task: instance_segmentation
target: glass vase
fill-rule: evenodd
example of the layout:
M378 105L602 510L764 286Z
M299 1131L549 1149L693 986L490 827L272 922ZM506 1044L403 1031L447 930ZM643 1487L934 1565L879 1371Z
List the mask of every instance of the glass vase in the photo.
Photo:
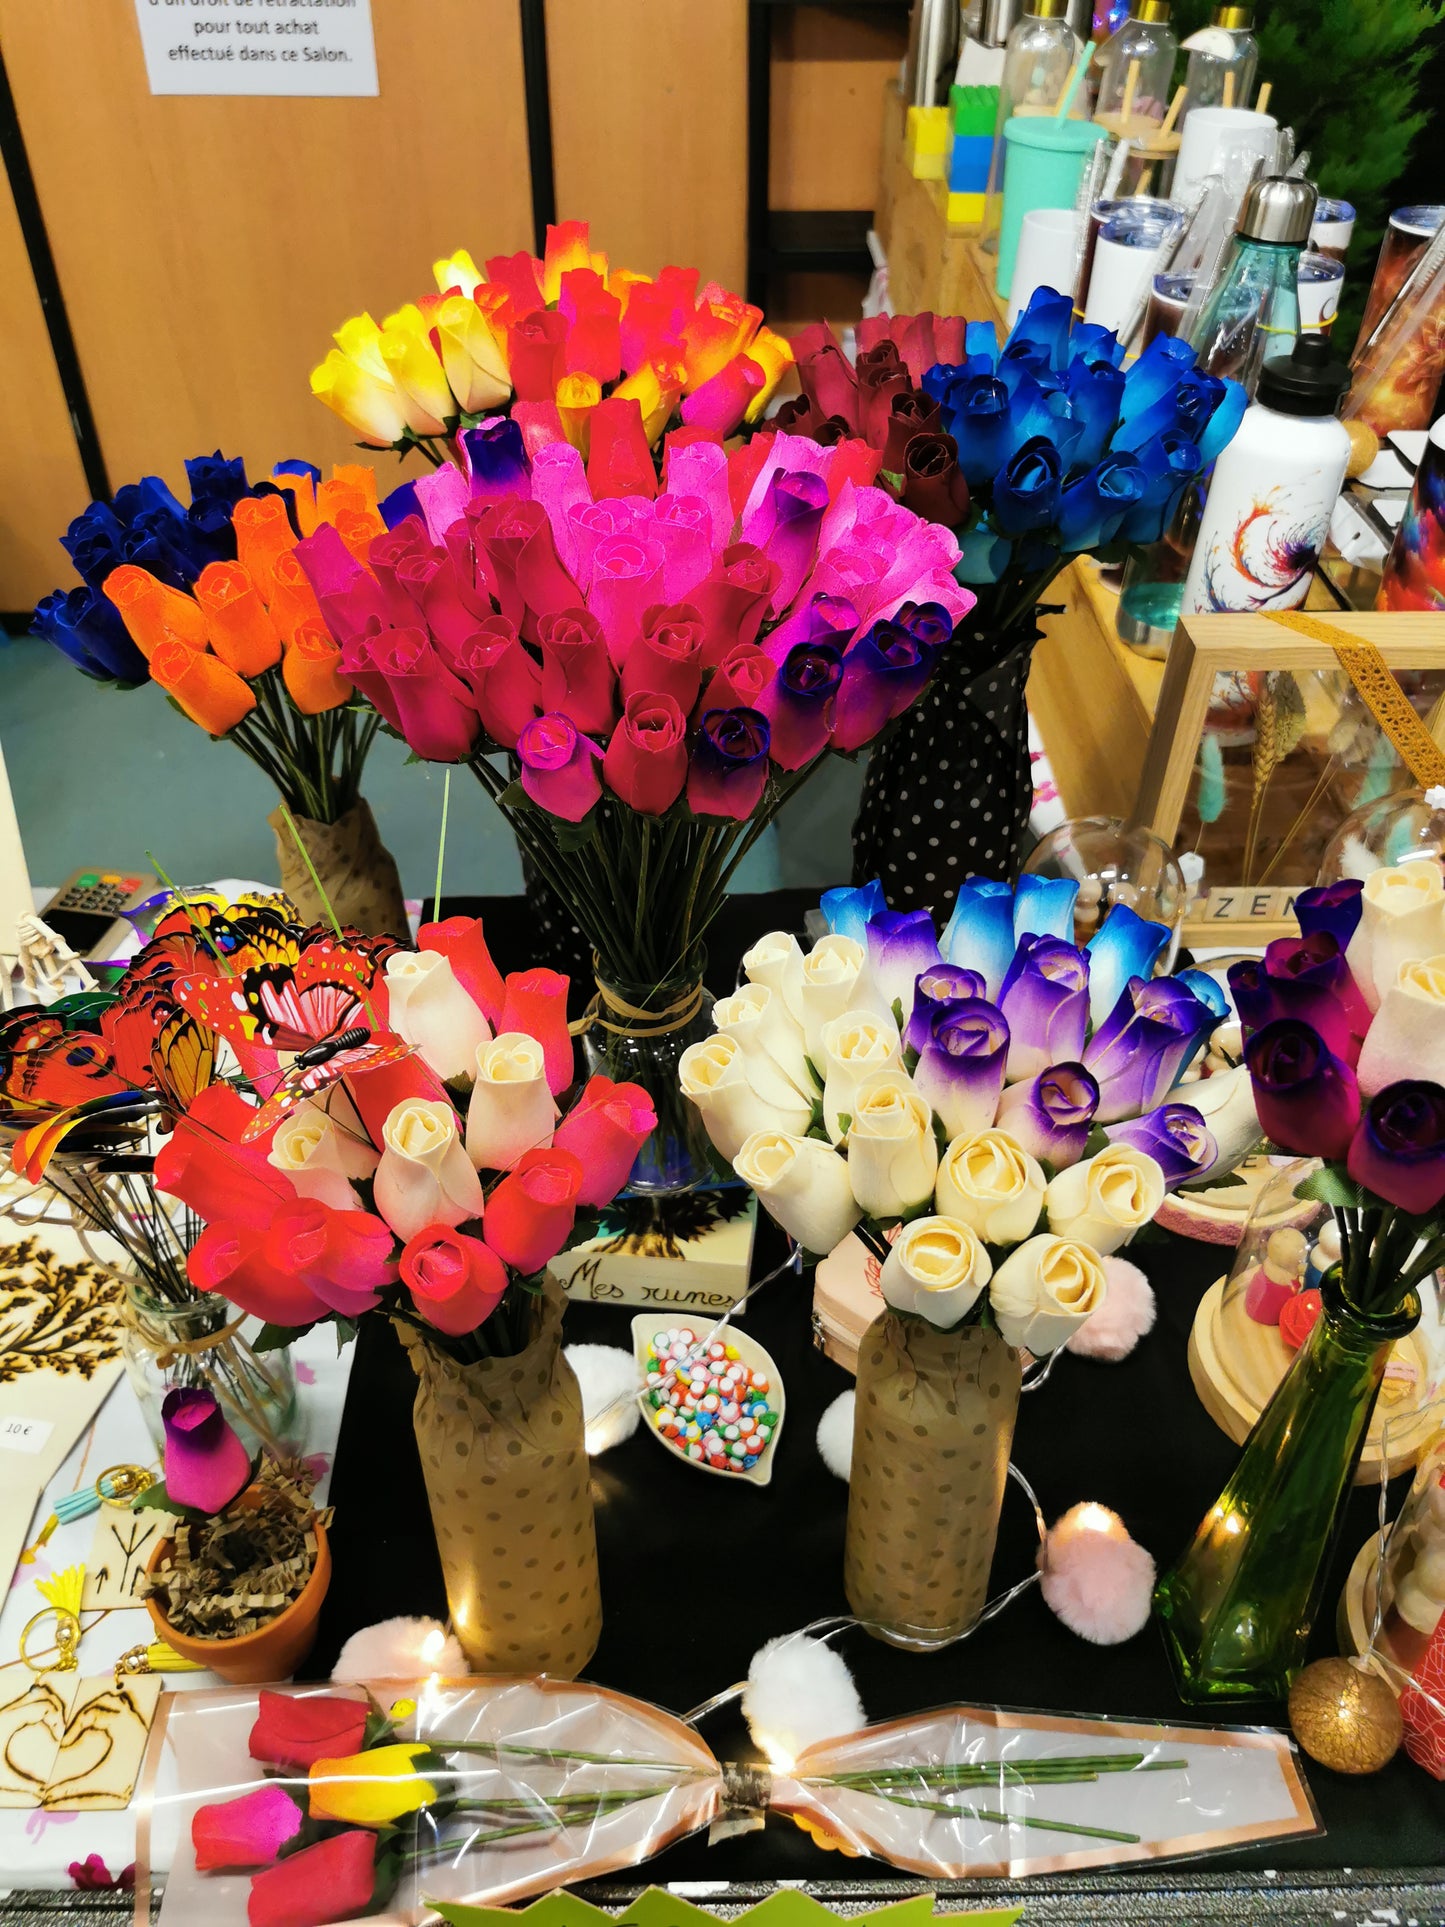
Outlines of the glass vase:
M589 1073L603 1072L616 1082L636 1082L650 1095L659 1123L643 1145L627 1182L630 1190L655 1194L679 1193L719 1181L721 1175L698 1109L681 1095L678 1067L684 1050L712 1035L711 1013L714 999L701 983L701 966L696 974L657 985L613 983L597 978L598 996L594 1020L584 1037Z
M977 1323L941 1330L916 1317L885 1310L865 1332L860 1348L845 1547L845 1589L850 1607L875 1637L908 1650L931 1651L953 1642L973 1623L986 1600L1021 1385L1020 1358L995 1328Z
M206 1387L214 1392L225 1416L252 1454L263 1446L276 1457L293 1457L303 1442L297 1434L297 1391L289 1346L256 1354L241 1332L246 1319L223 1296L209 1292L180 1302L159 1297L144 1278L133 1272L125 1277L126 1304L123 1349L127 1373L157 1452L163 1451L162 1403L173 1389Z
M1322 1312L1245 1443L1238 1467L1182 1556L1157 1585L1154 1600L1182 1699L1193 1704L1229 1699L1284 1698L1302 1665L1369 1422L1393 1345L1413 1331L1421 1311L1413 1294L1398 1313L1384 1316L1363 1314L1346 1300L1335 1271L1322 1280Z

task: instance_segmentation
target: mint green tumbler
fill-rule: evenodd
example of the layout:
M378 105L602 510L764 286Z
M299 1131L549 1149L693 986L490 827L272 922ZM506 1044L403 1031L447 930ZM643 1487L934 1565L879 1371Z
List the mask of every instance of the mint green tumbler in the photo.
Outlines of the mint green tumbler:
M1020 229L1025 213L1042 208L1073 208L1088 154L1106 135L1106 130L1093 122L1050 115L1014 116L1003 125L1005 152L1002 215L995 286L999 295L1006 299L1010 293Z

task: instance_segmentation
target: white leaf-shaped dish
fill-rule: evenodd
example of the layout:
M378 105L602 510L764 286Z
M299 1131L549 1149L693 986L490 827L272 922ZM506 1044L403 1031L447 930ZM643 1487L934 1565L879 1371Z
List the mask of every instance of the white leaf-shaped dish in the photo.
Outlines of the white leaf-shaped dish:
M771 1438L752 1469L739 1472L726 1471L709 1463L705 1458L694 1460L656 1428L655 1409L644 1397L643 1412L644 1429L672 1456L694 1469L740 1484L766 1486L771 1480L772 1467L785 1417L785 1392L779 1371L766 1349L756 1340L731 1323L723 1331L724 1342L735 1347L742 1361L753 1371L765 1373L769 1381L767 1400L777 1416ZM646 1373L648 1348L658 1332L668 1329L666 1313L644 1313L632 1319L634 1353L641 1370ZM706 1325L680 1318L674 1322L694 1332L698 1345L706 1345L716 1327L716 1321Z

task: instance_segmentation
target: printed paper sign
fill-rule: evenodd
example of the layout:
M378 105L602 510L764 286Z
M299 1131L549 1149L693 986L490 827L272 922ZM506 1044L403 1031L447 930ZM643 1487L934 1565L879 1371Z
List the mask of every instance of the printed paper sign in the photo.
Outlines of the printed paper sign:
M0 1420L0 1450L35 1455L42 1451L54 1428L52 1423L44 1420L12 1417Z
M378 86L370 0L135 0L150 88L152 95L377 96Z

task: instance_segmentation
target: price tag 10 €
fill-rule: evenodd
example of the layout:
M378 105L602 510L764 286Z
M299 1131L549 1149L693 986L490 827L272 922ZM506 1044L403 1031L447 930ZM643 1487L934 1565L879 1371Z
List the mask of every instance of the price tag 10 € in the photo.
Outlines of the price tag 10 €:
M0 1450L32 1455L37 1454L44 1448L54 1428L52 1423L44 1420L11 1417L0 1420Z

